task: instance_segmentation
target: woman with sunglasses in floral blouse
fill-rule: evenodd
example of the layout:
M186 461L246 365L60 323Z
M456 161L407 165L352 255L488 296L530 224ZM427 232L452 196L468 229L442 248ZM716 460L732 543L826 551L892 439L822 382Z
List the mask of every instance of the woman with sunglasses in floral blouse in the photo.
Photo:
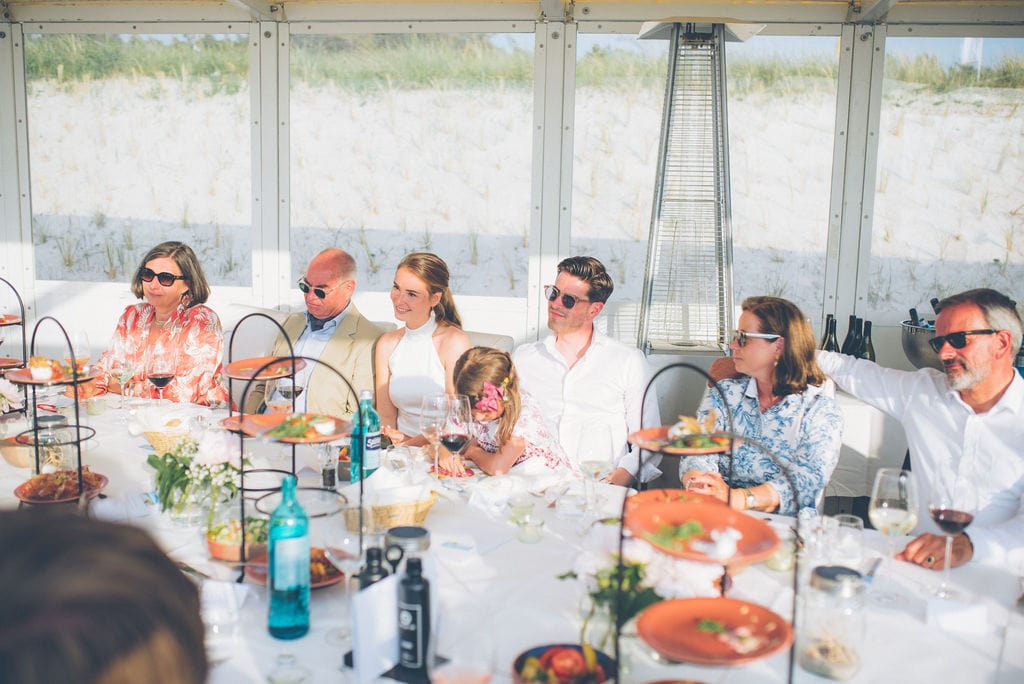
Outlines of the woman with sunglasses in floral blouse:
M194 251L185 243L170 241L155 246L143 258L131 281L131 292L142 302L126 307L117 324L109 350L102 355L97 364L101 372L96 382L97 388L124 394L127 386L131 394L153 398L160 396L157 387L146 380L155 359L164 359L173 378L163 390L163 397L174 401L213 405L228 401L228 393L222 379L223 332L218 316L205 304L210 294L210 288Z
M681 480L685 489L710 494L738 509L753 509L792 515L802 508L816 506L838 461L841 445L842 415L830 392L822 391L830 382L815 361L815 339L809 324L799 308L787 300L774 297L750 297L743 302L737 330L730 344L734 366L740 377L718 381L721 393L709 388L696 416L701 422L715 410L715 430L728 431L725 405L731 413L734 433L748 439L737 446L731 460L727 453L683 458L680 464Z

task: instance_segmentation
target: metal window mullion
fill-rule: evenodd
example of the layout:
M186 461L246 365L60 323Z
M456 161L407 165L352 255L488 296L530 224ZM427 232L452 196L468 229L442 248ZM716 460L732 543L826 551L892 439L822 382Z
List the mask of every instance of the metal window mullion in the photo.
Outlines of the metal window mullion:
M252 290L255 305L283 300L281 282L286 272L288 242L287 232L282 236L279 224L279 200L278 177L282 153L279 144L279 75L278 24L271 22L253 22L250 37L250 72L252 120L252 229L253 261Z

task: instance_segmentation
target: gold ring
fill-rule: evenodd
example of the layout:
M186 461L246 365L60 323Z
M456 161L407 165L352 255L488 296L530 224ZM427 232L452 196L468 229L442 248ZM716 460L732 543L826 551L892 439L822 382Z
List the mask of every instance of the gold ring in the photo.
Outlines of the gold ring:
M928 555L925 560L926 564L930 565L934 564L935 560L935 557L931 555Z

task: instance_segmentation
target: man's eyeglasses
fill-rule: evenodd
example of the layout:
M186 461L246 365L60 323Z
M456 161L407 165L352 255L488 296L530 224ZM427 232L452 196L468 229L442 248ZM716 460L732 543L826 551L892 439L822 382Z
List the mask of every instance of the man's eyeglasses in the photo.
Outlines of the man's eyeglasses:
M735 330L733 336L732 341L736 343L738 347L742 348L746 346L749 338L762 339L772 341L778 339L783 336L775 334L749 332L740 330Z
M156 278L161 286L168 287L172 286L176 280L188 280L188 277L183 275L177 275L167 272L163 272L157 273L145 267L140 269L139 276L142 281L148 283Z
M553 302L561 296L561 304L567 309L572 309L578 302L589 303L590 301L568 293L562 293L556 286L550 285L544 286L544 293L548 302Z
M312 287L305 278L301 278L298 282L298 287L303 294L308 294L311 290L317 298L324 299L327 295L336 290L348 281L343 281L330 288Z
M943 336L936 336L928 341L930 345L936 353L940 352L946 341L955 349L963 349L967 344L967 336L972 335L985 335L994 334L1000 331L990 329L981 329L977 330L971 330L954 332Z

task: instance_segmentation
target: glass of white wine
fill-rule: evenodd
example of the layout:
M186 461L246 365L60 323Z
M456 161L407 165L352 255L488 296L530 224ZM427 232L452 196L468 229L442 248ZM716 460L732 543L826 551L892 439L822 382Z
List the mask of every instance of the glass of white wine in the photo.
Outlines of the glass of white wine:
M868 514L872 525L886 537L889 560L895 556L895 539L908 535L916 526L918 515L918 497L916 485L911 471L892 468L883 468L876 471ZM872 594L874 601L883 605L893 606L899 603L902 599L894 590L891 572L879 591Z

